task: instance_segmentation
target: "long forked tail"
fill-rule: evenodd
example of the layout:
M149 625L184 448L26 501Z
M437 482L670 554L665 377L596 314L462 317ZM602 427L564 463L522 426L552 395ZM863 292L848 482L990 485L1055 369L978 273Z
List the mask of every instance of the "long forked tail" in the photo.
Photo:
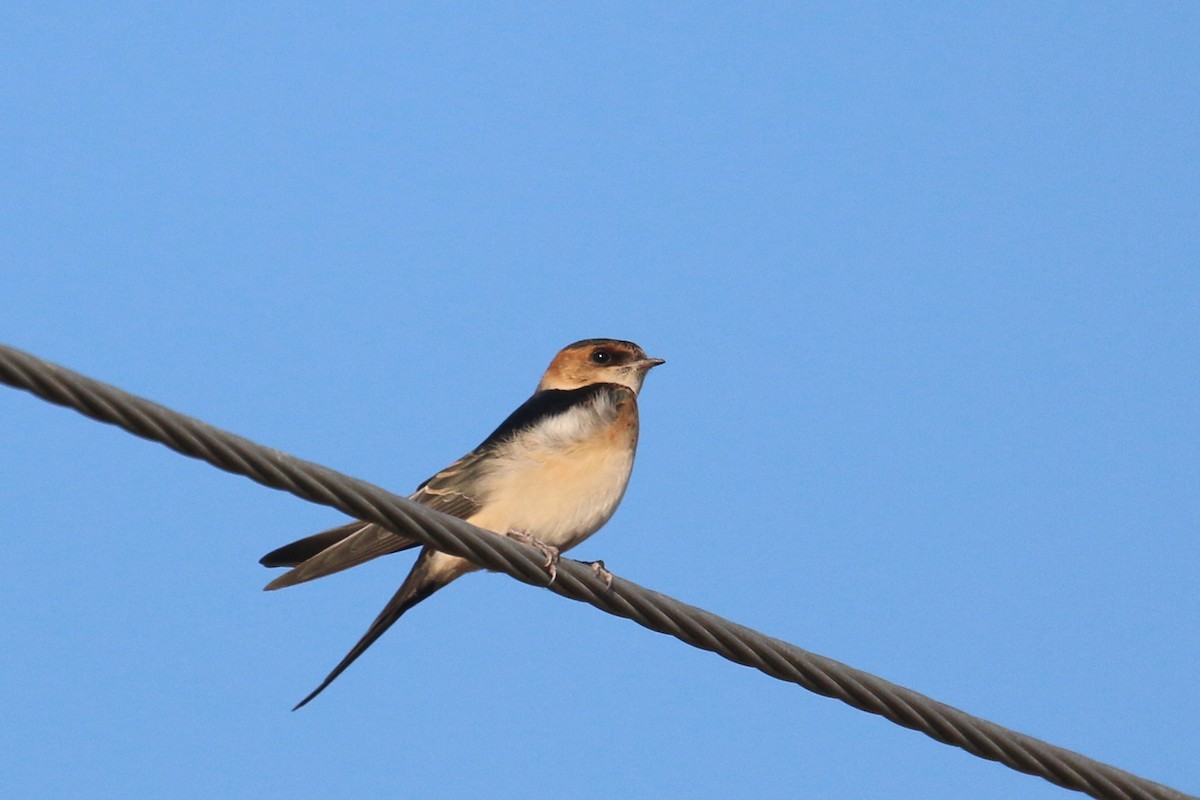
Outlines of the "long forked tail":
M449 574L434 567L434 558L447 556L425 547L403 583L361 638L321 683L320 685L294 707L293 711L300 709L312 700L326 688L378 639L408 610L425 599L460 575L462 571L455 571Z

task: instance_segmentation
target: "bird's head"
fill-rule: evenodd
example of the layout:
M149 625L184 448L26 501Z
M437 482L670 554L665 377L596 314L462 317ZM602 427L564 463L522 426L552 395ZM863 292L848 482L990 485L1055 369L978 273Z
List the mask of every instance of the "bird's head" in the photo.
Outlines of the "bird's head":
M636 393L640 390L646 374L651 368L664 363L664 359L648 357L642 348L633 342L613 339L586 339L574 343L564 348L555 356L538 385L538 390L555 389L564 390L575 389L598 383L612 383L627 386Z

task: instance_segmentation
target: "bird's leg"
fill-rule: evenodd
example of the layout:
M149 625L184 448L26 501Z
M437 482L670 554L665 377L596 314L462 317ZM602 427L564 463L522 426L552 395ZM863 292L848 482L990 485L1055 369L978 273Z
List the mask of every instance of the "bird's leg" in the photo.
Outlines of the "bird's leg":
M610 590L612 586L614 578L613 574L606 569L605 564L603 560L597 560L588 564L596 577L604 581L606 591Z
M530 545L539 550L546 559L543 566L548 572L551 584L555 581L557 574L557 566L560 559L560 550L556 547L547 544L529 534L519 531L511 530L507 532L507 536L521 543Z

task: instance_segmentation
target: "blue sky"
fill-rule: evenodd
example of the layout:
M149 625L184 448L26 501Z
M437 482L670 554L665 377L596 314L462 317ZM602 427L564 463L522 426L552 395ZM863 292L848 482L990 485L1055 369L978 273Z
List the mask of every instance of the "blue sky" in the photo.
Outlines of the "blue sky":
M0 10L0 339L270 445L403 492L472 447L528 394L554 351L579 337L628 337L669 362L646 383L638 467L618 516L576 553L641 583L1018 729L1194 793L1200 791L1200 536L1200 59L1200 8L1191 3L995 4L371 4L326 7L109 4L92 8L47 2ZM310 707L289 712L356 639L410 566L400 555L303 587L264 595L263 552L342 518L9 390L0 391L0 521L7 573L0 583L0 793L7 797L581 797L1062 797L1063 791L500 575L471 576L415 610Z

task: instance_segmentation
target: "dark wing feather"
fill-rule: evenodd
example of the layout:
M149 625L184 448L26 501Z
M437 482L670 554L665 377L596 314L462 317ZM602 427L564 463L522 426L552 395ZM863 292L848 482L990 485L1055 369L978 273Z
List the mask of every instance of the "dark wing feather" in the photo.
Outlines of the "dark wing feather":
M405 550L419 545L420 541L410 537L400 536L379 525L358 521L326 533L345 530L350 527L351 532L303 561L268 584L264 589L273 590L294 585L339 572L381 556ZM307 541L325 535L317 534L273 552L270 556L295 546L298 552ZM280 562L281 567L290 565Z
M344 525L314 534L281 547L269 553L259 560L262 565L268 567L294 567L365 528L369 524L361 521L354 521Z
M396 534L376 524L357 521L294 542L268 554L260 561L266 566L290 566L295 567L269 583L265 589L274 590L309 581L345 570L381 556L405 550L420 544L420 540ZM460 459L425 482L411 497L414 501L459 518L468 518L479 509L482 500L474 495L479 485L479 479L486 464L486 452L477 450Z
M463 519L468 519L480 510L484 499L481 495L481 481L489 462L490 448L486 449L481 446L423 482L409 498L432 509Z

